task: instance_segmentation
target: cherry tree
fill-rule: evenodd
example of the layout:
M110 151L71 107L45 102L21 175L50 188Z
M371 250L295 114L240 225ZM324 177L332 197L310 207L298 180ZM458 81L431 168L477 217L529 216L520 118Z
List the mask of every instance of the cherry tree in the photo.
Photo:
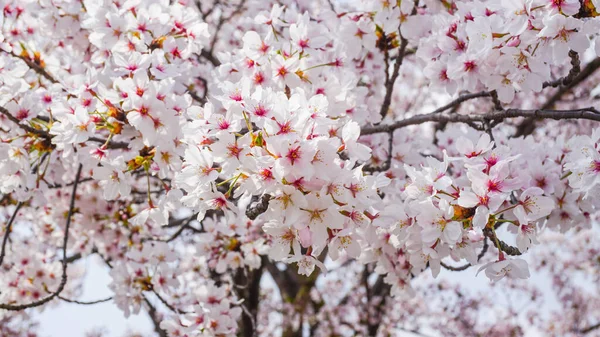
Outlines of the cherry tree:
M111 301L127 316L147 312L158 336L395 336L407 332L425 336L522 336L532 327L549 336L600 336L600 233L596 224L600 208L600 85L600 2L596 0L519 0L501 1L403 0L344 1L262 0L3 0L0 21L0 218L0 333L7 336L35 336L34 311L51 310L63 301L86 306ZM110 274L112 297L80 301L84 273L78 262L99 256ZM492 289L478 292L469 286L486 276ZM473 271L462 283L437 275ZM539 310L551 296L559 302L557 309ZM530 278L533 273L547 281L545 288Z

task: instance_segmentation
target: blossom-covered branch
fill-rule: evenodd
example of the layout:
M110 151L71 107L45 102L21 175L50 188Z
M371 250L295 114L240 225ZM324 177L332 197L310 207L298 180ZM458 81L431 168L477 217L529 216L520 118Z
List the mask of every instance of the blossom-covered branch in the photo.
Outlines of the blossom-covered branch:
M367 135L384 132L388 133L394 130L408 126L420 124L428 122L439 122L466 123L492 121L502 121L509 118L527 117L558 120L567 119L584 119L596 121L600 121L600 111L593 107L570 110L550 110L534 109L530 110L514 109L508 109L480 115L468 115L452 114L434 113L418 115L397 121L391 124L380 125L371 127L366 127L361 130L361 135Z

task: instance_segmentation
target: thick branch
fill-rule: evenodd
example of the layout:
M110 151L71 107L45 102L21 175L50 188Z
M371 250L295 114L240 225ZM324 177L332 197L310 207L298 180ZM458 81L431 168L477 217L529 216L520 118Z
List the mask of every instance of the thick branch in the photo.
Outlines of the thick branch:
M263 194L265 195L262 195L260 201L258 201L252 204L247 208L245 213L248 218L252 220L254 220L261 214L262 214L267 211L271 197L271 196L267 194Z
M232 277L232 285L231 290L238 298L243 299L241 306L244 312L244 316L242 316L242 327L241 336L248 337L254 337L258 333L256 321L260 303L260 283L265 265L264 262L258 269L248 272L244 269L240 270L236 273L235 278ZM240 286L239 284L245 282L245 284Z
M561 85L565 86L570 84L581 71L579 54L571 50L569 53L571 60L571 68L567 76L558 79L553 81L548 81L543 83L543 88L550 87L557 87Z
M200 55L202 57L209 61L212 65L216 67L220 66L221 63L220 62L212 53L212 52L205 49L203 49Z
M153 323L155 331L159 336L160 337L169 337L167 332L159 326L161 322L160 317L158 317L157 310L144 295L142 295L144 299L144 301L148 307L148 313Z
M262 262L264 266L265 266L277 285L283 298L292 299L295 297L300 287L298 280L295 276L298 276L289 272L289 269L283 270L279 270L276 265L265 257L264 256Z
M566 94L593 74L600 66L600 56L587 64L581 72L580 72L569 81L568 80L571 73L565 78L566 83L558 89L542 107L542 109L547 109L551 108ZM535 119L529 118L524 121L518 126L514 136L517 137L526 136L532 133L535 128ZM554 82L550 82L547 84L551 84Z
M591 75L600 67L600 57L588 63L586 67L570 82L566 85L560 88L541 108L546 109L553 107L555 103L559 101L562 97L565 94L588 78Z
M484 235L489 238L492 242L497 242L498 246L497 248L502 251L511 256L517 256L522 255L522 254L517 247L514 247L507 244L503 241L497 238L496 234L495 233L492 229L486 227L483 231Z
M509 109L502 111L497 111L481 115L470 115L446 114L434 113L418 115L391 123L393 124L379 125L365 128L361 131L361 135L366 135L385 132L388 133L394 130L408 126L422 124L428 122L442 122L463 123L467 124L475 122L484 123L494 121L501 121L508 118L527 117L561 120L564 119L585 119L589 120L600 121L600 112L592 107L573 110L551 110L537 109L531 110L513 109Z
M367 328L369 332L369 336L373 336L377 335L378 330L385 314L385 306L389 296L391 290L391 286L384 281L384 275L379 275L377 280L372 288L372 297L379 297L381 298L380 302L376 304L374 308L375 316L370 319L374 322L367 322ZM368 306L372 303L367 303Z

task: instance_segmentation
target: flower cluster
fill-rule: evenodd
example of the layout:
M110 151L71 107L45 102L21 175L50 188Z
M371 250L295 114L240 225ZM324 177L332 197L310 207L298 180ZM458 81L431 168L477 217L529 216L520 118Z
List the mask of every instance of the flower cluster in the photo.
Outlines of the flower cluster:
M273 323L257 322L264 275L269 272L280 293L263 297L274 310L292 317L281 329L300 332L309 324L312 331L353 335L350 330L338 329L347 313L355 334L374 335L373 326L384 322L385 295L419 298L423 289L413 285L415 279L447 270L477 269L494 282L511 282L531 276L525 253L546 247L542 233L572 233L591 227L599 212L600 132L590 124L600 120L595 93L586 81L600 65L598 1L551 0L471 1L276 1L58 0L52 1L6 0L0 18L0 216L5 225L0 228L0 309L18 310L42 305L77 293L79 270L70 267L75 261L97 254L110 271L113 300L126 316L148 309L158 330L172 336L232 336L240 331L269 333ZM362 288L354 299L325 294L319 277L337 277L335 295L356 279ZM557 119L536 129L537 118ZM318 318L319 323L306 321L305 314ZM389 314L389 322L403 319Z
M595 6L583 8L580 1L548 1L516 0L499 3L485 2L455 2L449 11L429 7L420 11L417 15L410 16L403 32L405 36L419 45L417 54L425 63L424 74L437 86L441 86L450 94L462 90L474 91L484 89L497 91L499 100L506 103L513 101L516 92L539 93L548 81L552 81L552 66L566 64L570 56L583 55L590 46L589 35L597 36L599 20L593 19ZM596 43L596 54L600 56L600 44ZM588 16L586 9L594 9Z

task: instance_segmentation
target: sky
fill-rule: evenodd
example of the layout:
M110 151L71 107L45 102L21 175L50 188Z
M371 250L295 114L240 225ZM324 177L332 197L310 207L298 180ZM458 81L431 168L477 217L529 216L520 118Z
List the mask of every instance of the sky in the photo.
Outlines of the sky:
M88 306L62 302L57 306L45 310L37 315L40 324L39 329L40 337L84 337L88 332L101 328L105 331L104 337L123 337L126 333L133 332L141 333L145 336L150 336L153 331L153 326L146 312L142 310L139 314L125 318L122 312L114 303L111 301ZM108 286L111 280L106 267L97 255L93 255L82 261L77 262L79 267L85 268L86 272L83 285L83 292L80 297L74 299L82 301L91 301L104 298L113 295ZM462 272L452 272L442 269L439 277L466 284L474 291L489 289L490 283L483 273L476 276L477 268L471 268ZM548 290L549 307L555 307L559 304L551 298L549 280L542 275L534 274L529 281L541 286L539 288ZM541 335L535 331L529 331L526 337L537 337ZM157 308L163 306L155 299L149 298ZM415 337L413 333L405 333L400 337ZM436 337L432 332L427 336Z
M49 308L38 315L40 337L84 337L87 332L103 327L107 337L121 337L127 332L137 332L142 333L146 336L154 330L152 324L146 312L141 311L139 315L133 315L126 319L120 309L111 301L93 305L81 305L62 302L57 307ZM82 295L75 300L91 301L109 297L113 294L108 287L111 280L107 269L96 255L92 255L87 260L79 262L87 271L84 282Z

